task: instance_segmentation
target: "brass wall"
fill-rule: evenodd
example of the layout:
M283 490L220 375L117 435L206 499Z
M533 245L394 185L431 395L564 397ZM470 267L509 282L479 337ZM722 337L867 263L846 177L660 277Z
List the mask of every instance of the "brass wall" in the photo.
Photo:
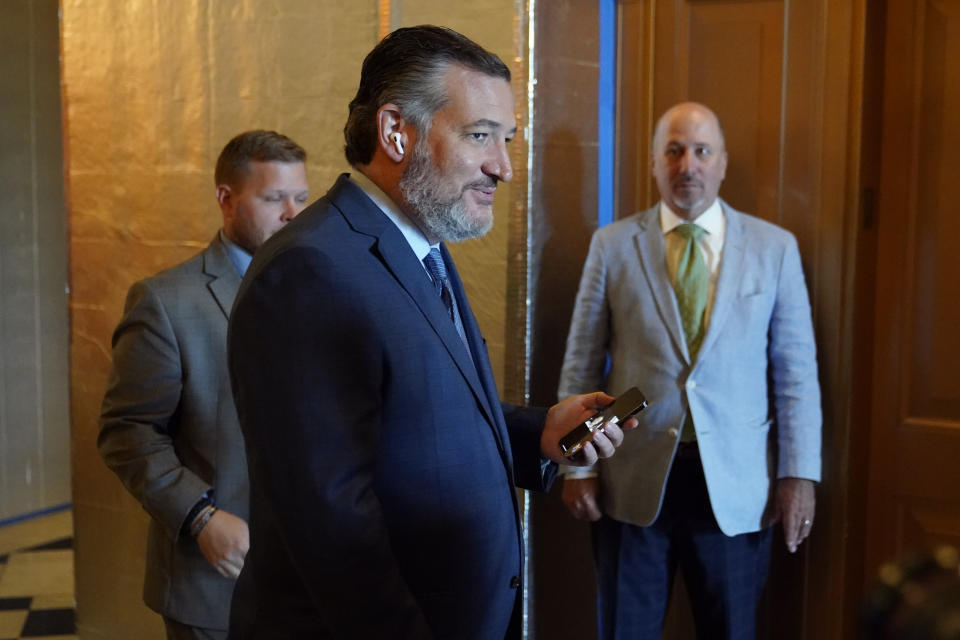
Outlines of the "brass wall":
M342 128L348 102L356 87L362 58L376 42L382 23L394 26L427 22L449 25L479 41L518 69L526 62L517 55L517 24L523 2L491 0L452 4L436 1L265 0L172 2L137 0L91 2L62 0L62 38L71 262L71 379L78 628L83 638L161 638L161 624L140 601L146 516L103 465L96 451L97 416L109 366L111 333L120 315L125 293L131 282L190 257L208 242L220 224L213 194L212 169L217 153L232 135L248 128L273 128L291 136L307 149L312 194L319 197L346 165L342 157ZM486 238L453 249L490 348L498 378L503 379L507 298L508 217L522 188L504 188L498 195L495 228Z

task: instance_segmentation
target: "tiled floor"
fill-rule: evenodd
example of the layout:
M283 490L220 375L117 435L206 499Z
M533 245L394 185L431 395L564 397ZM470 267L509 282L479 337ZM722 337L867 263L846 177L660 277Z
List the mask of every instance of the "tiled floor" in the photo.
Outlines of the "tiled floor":
M71 511L61 511L53 514L10 525L0 527L0 640L76 640L74 614L74 585L72 540L73 532Z

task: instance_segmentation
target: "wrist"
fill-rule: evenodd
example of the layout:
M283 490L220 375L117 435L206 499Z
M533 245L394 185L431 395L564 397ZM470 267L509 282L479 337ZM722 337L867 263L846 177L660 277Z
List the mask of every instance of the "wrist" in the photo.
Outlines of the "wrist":
M209 504L204 507L191 522L189 531L191 536L195 538L199 536L214 514L217 510L215 506Z
M581 467L561 465L558 473L564 477L564 479L581 479L594 478L598 476L595 465L593 466Z
M213 489L209 489L200 496L200 498L190 510L184 519L181 531L184 534L189 534L195 537L203 527L196 528L196 533L194 533L195 527L203 515L207 512L209 507L215 507L215 498ZM207 521L210 519L208 515Z

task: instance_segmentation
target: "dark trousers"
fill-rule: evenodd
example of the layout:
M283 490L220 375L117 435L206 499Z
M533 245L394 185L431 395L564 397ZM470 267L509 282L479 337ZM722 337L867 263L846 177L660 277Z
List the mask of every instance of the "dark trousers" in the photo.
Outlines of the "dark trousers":
M227 634L226 630L207 629L189 626L166 617L163 617L166 630L167 640L226 640Z
M677 457L669 477L662 510L655 523L647 527L639 527L604 517L594 527L594 548L598 586L598 635L601 640L659 640L674 576L678 567L682 569L693 611L699 639L753 640L756 633L756 609L768 571L772 533L770 529L729 537L722 533L713 515L699 458L695 455L681 459Z

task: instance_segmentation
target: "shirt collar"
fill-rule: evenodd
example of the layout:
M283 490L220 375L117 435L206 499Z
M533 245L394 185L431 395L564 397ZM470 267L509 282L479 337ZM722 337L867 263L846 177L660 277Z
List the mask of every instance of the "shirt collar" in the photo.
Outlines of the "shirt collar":
M413 222L379 187L362 172L357 171L350 174L350 178L378 207L397 227L402 234L417 257L421 262L428 254L431 248L439 244L431 245L423 233Z
M709 234L715 237L723 232L723 212L720 203L720 199L716 198L712 204L699 216L693 221L696 225L702 228ZM688 221L676 215L665 202L661 200L660 205L660 222L662 231L665 235L681 224L687 223Z
M250 264L252 257L250 253L229 239L221 228L219 235L220 240L223 245L228 257L238 272L241 277L243 277Z

